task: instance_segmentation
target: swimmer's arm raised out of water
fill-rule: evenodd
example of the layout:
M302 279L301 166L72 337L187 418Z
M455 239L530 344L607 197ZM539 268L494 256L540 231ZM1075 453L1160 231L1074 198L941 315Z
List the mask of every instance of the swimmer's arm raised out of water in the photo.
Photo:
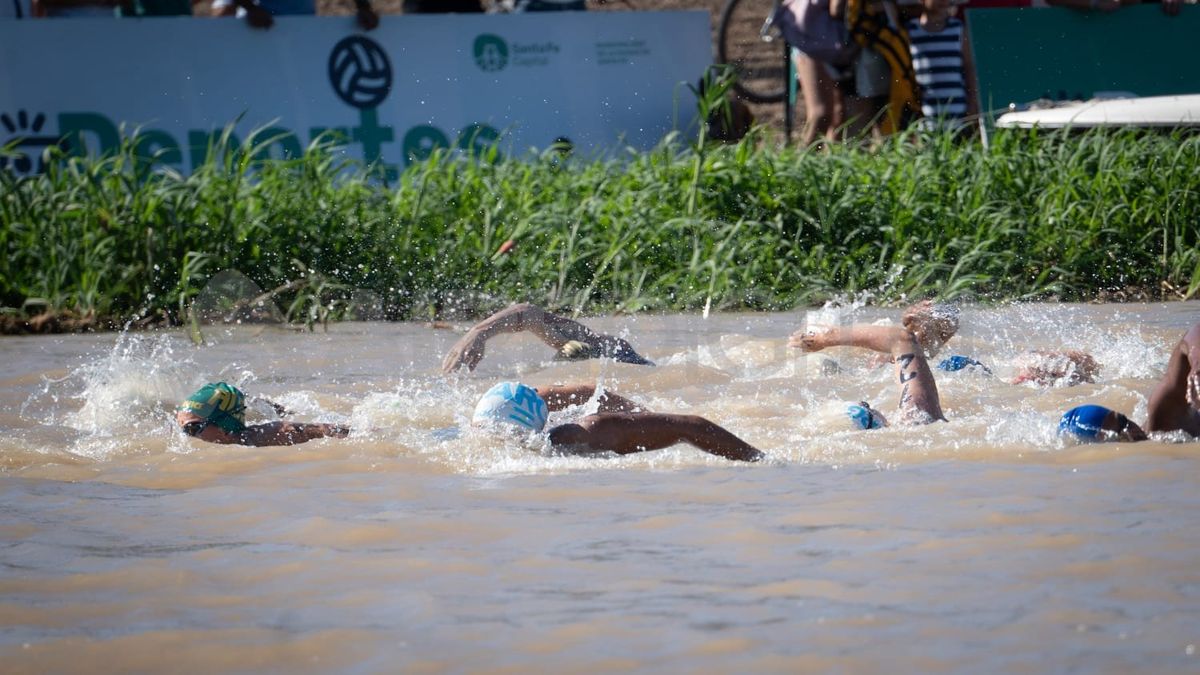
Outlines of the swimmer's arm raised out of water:
M709 453L733 460L753 462L763 459L763 453L722 427L702 417L691 415L636 413L608 413L589 415L577 424L565 424L553 428L548 432L552 445L581 454L608 452L623 454L662 449L682 442L690 444Z
M789 338L789 346L813 353L834 346L853 346L891 355L896 364L897 379L901 387L900 410L905 413L916 411L924 413L931 420L944 420L935 381L919 343L912 333L904 328L891 326L852 326L832 328L818 332L798 331Z
M1173 350L1164 376L1151 395L1148 406L1149 413L1146 427L1146 431L1165 431L1182 430L1194 436L1200 436L1200 323L1188 330Z
M453 372L464 365L472 371L483 358L487 340L497 334L530 331L555 350L560 352L568 343L576 342L585 346L588 355L594 357L606 356L621 362L645 365L653 365L650 361L639 355L627 341L617 337L597 333L580 323L551 313L529 303L521 303L499 311L471 328L451 349L445 358L442 367L444 372Z

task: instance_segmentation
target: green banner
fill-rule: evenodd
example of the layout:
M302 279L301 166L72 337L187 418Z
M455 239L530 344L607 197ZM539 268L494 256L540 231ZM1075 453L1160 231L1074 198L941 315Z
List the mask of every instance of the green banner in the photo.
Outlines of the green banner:
M1039 99L1089 99L1102 92L1130 92L1139 96L1200 93L1200 6L1186 4L1178 16L1165 16L1158 4L1127 7L1108 13L1061 8L971 9L968 16L982 111L994 110Z

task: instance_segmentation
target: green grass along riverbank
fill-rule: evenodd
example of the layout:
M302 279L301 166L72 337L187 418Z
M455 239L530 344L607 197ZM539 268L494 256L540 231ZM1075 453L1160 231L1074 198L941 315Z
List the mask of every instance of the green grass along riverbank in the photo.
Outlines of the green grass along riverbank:
M1075 134L1028 132L996 134L988 147L943 136L891 138L872 150L848 144L823 151L770 147L754 135L734 146L703 146L668 140L651 152L628 152L612 159L564 158L553 150L510 160L493 148L471 159L440 151L406 169L396 184L385 186L338 158L335 147L313 145L297 160L254 160L268 139L251 137L244 152L211 152L209 161L189 177L150 171L131 143L108 158L59 161L46 174L23 178L0 170L0 312L8 331L47 327L65 329L119 325L127 320L180 324L211 278L221 270L237 270L255 283L294 322L370 314L390 319L425 318L483 311L519 299L570 311L688 311L700 309L785 309L869 290L880 303L921 295L991 299L1190 298L1200 293L1200 134L1112 131Z

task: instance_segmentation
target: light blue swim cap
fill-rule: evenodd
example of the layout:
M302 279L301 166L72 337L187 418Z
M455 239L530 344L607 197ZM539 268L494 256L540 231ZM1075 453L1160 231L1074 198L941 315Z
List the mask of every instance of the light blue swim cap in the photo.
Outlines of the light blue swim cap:
M1099 440L1104 420L1113 411L1103 406L1089 404L1073 408L1064 413L1059 424L1059 433L1070 433L1083 440Z
M961 370L968 367L976 367L980 368L986 373L991 374L991 370L980 362L972 358L961 355L954 355L945 359L938 363L937 368L944 371L953 372Z
M878 416L867 406L860 404L848 406L846 412L851 421L856 428L864 430L883 428L884 425Z
M473 423L497 422L516 426L539 433L546 425L548 409L546 404L533 388L523 384L512 382L502 382L495 385L484 394L474 410Z

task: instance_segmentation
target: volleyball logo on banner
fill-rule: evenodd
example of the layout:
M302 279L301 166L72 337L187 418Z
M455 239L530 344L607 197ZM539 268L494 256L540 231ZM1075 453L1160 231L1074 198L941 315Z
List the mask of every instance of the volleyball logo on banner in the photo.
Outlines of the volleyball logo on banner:
M366 37L355 35L343 39L335 45L330 55L328 67L331 85L340 99L355 108L364 109L377 107L389 95L392 82L392 69L386 52L375 42Z
M485 72L496 72L504 69L508 61L508 45L501 37L491 34L482 34L475 38L473 46L474 59L478 67Z

